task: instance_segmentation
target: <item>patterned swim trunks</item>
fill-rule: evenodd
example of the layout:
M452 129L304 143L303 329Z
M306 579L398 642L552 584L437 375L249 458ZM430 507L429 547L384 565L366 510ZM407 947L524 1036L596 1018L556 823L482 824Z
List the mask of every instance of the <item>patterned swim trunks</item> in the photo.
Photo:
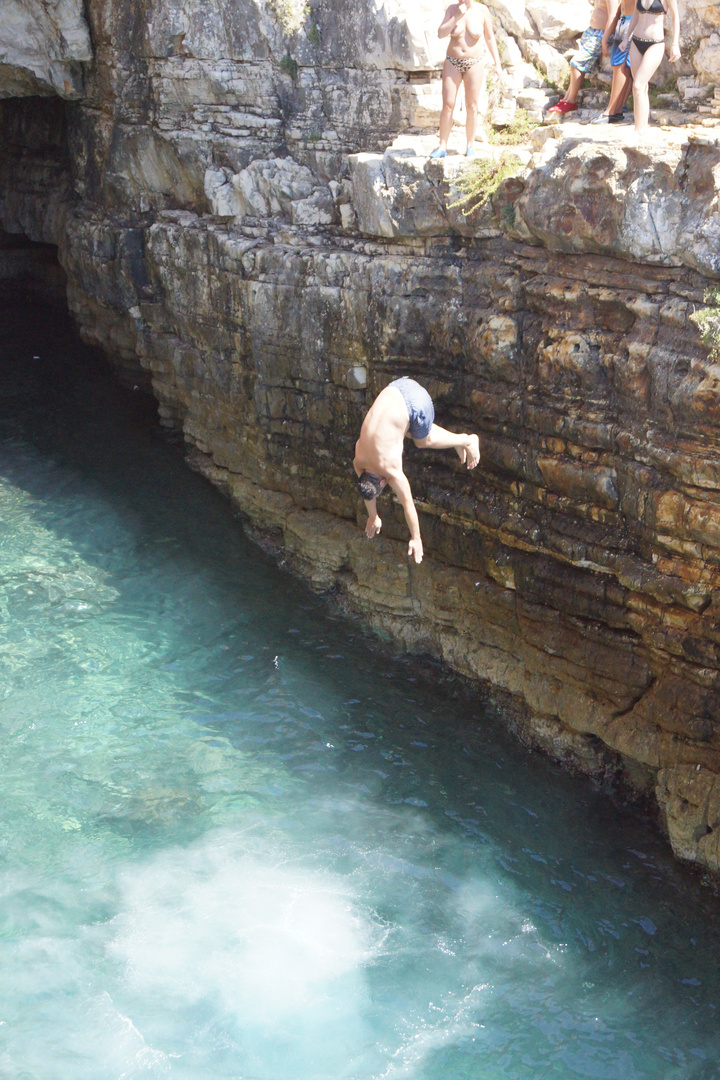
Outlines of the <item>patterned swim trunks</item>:
M451 56L447 56L446 58L449 63L462 73L466 72L473 66L480 61L481 57L471 58L462 58Z
M409 433L412 438L420 440L426 438L432 427L434 420L434 408L432 400L428 393L419 383L407 377L403 377L394 381L390 385L396 387L402 395L406 405L410 422Z
M623 52L619 47L625 35L632 16L623 16L619 17L614 36L614 41L611 56L611 63L613 67L618 67L625 63L629 68L630 64L629 54L630 48Z
M584 73L592 71L601 56L603 31L592 28L588 28L583 34L580 40L577 53L570 61L571 66Z

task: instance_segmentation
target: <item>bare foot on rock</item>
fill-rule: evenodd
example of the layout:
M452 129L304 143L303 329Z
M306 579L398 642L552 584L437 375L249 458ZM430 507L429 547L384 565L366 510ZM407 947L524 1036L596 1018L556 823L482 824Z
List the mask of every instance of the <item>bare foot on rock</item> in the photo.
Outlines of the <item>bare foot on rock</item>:
M467 448L455 448L462 463L466 463L468 469L473 469L479 464L480 456L479 439L477 435L470 435Z

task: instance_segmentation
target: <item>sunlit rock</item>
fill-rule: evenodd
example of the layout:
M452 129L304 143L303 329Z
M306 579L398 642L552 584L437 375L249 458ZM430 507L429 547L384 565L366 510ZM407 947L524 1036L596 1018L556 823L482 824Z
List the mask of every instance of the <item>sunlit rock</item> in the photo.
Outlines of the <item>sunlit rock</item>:
M522 236L539 239L558 250L603 252L638 261L668 265L689 265L711 276L720 274L720 223L717 212L720 201L720 139L712 134L670 139L665 132L655 133L644 143L628 147L621 138L586 137L581 129L566 126L559 140L546 143L516 205L516 228Z
M0 98L56 94L69 99L81 97L83 90L82 63L92 59L92 50L82 0L60 0L52 4L44 4L37 0L3 0L0 10Z
M592 6L584 0L579 3L574 0L531 0L525 7L536 28L541 39L555 45L563 43L569 44L589 26Z
M705 85L713 85L720 82L720 33L715 32L707 37L702 39L693 58L693 66Z
M561 52L548 42L543 40L530 39L524 43L525 55L553 83L562 84L569 74L569 65L567 60Z

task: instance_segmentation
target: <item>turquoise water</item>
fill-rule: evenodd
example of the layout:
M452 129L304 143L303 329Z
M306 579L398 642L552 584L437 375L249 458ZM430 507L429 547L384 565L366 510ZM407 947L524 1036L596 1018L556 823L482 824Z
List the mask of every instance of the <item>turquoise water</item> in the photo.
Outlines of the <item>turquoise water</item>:
M462 689L433 672L381 651L247 543L227 503L184 466L179 450L160 438L147 405L118 387L58 317L44 333L37 312L17 304L0 314L0 692L2 815L0 822L0 1077L21 1080L119 1080L127 1078L282 1080L540 1080L716 1077L720 1047L717 907L673 864L662 842L592 789L518 746Z

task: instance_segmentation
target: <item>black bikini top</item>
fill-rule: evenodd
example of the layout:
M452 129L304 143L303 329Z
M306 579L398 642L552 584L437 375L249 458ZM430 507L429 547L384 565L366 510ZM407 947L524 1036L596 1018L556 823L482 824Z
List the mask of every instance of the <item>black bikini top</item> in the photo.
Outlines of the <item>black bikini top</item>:
M657 14L661 13L665 14L667 13L666 9L660 0L653 0L649 7L643 7L641 0L637 0L636 7L638 12L644 14Z

